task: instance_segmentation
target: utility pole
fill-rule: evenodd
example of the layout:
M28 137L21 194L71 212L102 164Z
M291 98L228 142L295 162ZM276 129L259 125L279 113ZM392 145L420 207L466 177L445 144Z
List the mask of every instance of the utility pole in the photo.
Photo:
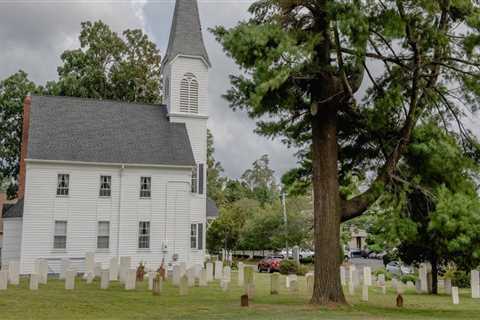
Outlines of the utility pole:
M286 196L285 192L282 192L282 199L283 213L285 232L285 242L286 258L288 261L289 255L288 241L287 239L288 233L288 229L287 225L288 221L287 221L286 202Z

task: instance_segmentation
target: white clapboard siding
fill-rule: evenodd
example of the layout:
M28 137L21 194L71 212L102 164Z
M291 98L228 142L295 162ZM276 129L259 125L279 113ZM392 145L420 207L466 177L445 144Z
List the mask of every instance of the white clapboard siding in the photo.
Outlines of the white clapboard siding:
M22 218L8 218L3 220L4 229L3 240L2 257L1 264L6 264L10 261L20 261L20 247L22 236Z
M55 164L28 162L23 224L23 234L21 251L22 273L32 272L35 259L40 258L48 259L51 272L56 272L61 258L68 257L75 262L77 270L84 271L84 253L91 251L95 252L96 260L106 267L111 256L132 256L132 267L143 261L152 267L158 267L164 257L167 264L171 260L173 253L167 243L167 253L162 252L165 241L172 239L181 254L180 260L190 263L193 258L197 262L203 261L203 251L192 255L190 251L190 224L205 220L205 211L198 210L198 204L191 210L192 203L200 203L201 198L193 199L190 190L191 169L147 167L133 167L127 166L122 170L120 166L83 165L73 164ZM67 220L67 248L63 250L53 250L54 220ZM97 230L99 221L110 221L110 249L97 249ZM150 248L146 250L138 248L138 229L139 221L150 221ZM69 197L56 197L57 174L66 173L70 174ZM112 179L112 192L109 198L99 198L100 175L110 175ZM152 177L151 199L140 199L140 178L143 176ZM168 195L175 192L174 212L167 211L171 200ZM174 215L179 223L170 225L167 215ZM170 239L165 238L171 232Z

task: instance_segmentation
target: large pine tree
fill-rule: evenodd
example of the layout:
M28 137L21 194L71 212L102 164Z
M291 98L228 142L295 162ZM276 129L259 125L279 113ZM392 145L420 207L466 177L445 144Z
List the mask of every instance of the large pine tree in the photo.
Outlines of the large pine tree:
M476 153L477 144L461 122L464 104L475 107L480 93L479 74L480 17L479 8L475 1L463 0L259 0L250 7L251 18L230 29L217 27L213 31L226 52L240 67L242 74L231 76L232 87L226 95L233 108L246 110L250 116L258 121L257 132L270 137L282 137L287 144L297 146L302 150L299 155L306 160L298 174L312 174L314 194L315 281L312 304L345 303L338 271L340 263L339 232L340 223L362 215L398 175L397 166L409 144L413 129L425 118L436 119L439 126L457 120L464 148ZM364 177L364 192L352 198L342 196L339 186L353 175ZM366 90L359 91L362 85Z

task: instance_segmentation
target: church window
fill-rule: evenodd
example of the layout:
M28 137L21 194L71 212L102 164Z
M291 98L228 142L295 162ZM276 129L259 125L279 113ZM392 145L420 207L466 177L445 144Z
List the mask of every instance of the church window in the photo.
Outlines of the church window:
M110 222L108 221L99 221L98 223L97 238L97 248L100 249L108 249L109 247L110 224Z
M139 240L138 245L139 249L149 249L150 247L150 222L148 221L140 221L139 224Z
M100 179L100 189L99 193L100 197L110 197L111 195L111 176L101 176Z
M191 183L191 192L193 193L197 193L198 181L197 167L196 166L192 168Z
M69 174L58 174L57 185L57 195L60 196L68 196L69 194Z
M66 247L67 233L67 221L55 221L54 236L54 249L65 249Z
M191 73L187 73L181 81L180 88L180 112L189 113L198 113L199 88L199 84L195 76Z
M151 177L141 177L140 182L140 197L143 198L150 198L151 196Z

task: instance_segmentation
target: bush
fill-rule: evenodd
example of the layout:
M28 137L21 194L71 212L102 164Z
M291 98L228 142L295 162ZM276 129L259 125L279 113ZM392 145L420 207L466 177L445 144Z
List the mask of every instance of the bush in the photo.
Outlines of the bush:
M305 275L308 271L308 268L299 264L294 261L290 260L283 260L280 265L280 273L284 275L295 274L301 276Z
M417 276L416 276L412 274L407 274L409 275L403 275L400 277L400 281L404 283L405 284L410 281L414 283L415 283L416 279L417 281Z
M393 277L393 275L384 268L380 268L380 269L374 271L373 274L378 277L379 274L383 274L385 275L385 279L386 281L390 281Z
M310 257L307 257L300 259L300 262L303 264L313 264L314 262L314 257L312 256L308 256Z
M452 282L452 286L456 286L460 288L469 288L470 286L470 275L468 272L460 270L455 270L453 273L453 277L451 278Z

